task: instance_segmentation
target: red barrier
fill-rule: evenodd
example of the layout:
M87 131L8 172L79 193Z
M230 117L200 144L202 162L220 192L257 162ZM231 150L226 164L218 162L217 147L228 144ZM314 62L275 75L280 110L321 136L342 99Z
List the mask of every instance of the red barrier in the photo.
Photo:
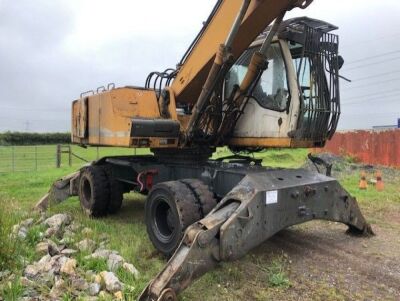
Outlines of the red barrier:
M400 130L388 130L384 131L361 131L339 132L335 134L332 140L328 142L326 146L322 151L330 152L339 155L350 155L367 164L388 166L393 167L400 167Z

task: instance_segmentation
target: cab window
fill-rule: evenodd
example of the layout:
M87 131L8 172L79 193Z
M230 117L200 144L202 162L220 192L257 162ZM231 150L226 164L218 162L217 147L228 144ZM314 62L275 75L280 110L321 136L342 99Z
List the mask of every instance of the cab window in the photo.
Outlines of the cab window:
M267 54L269 65L268 69L263 73L252 94L255 100L264 108L280 112L286 110L288 106L290 97L289 93L286 66L284 61L279 43L273 43L270 48ZM226 83L226 96L229 96L235 85L240 85L246 74L252 56L259 48L259 47L250 49L245 52L231 69L228 75Z

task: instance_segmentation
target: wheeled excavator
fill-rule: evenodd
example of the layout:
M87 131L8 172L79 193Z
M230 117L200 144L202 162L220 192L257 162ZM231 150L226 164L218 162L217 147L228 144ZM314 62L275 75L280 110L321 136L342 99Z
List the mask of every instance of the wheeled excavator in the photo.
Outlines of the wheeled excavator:
M313 0L219 0L199 33L175 69L150 73L143 88L131 86L116 88L114 84L83 94L72 105L72 142L84 146L112 146L151 149L153 155L135 156L105 157L56 182L44 200L60 200L78 194L82 209L90 216L96 217L114 213L120 209L124 193L134 191L147 195L145 206L145 221L149 238L157 250L169 258L165 268L146 286L138 301L177 300L177 295L196 279L222 262L237 260L278 232L290 226L318 219L340 222L348 226L351 233L369 235L372 231L362 214L355 199L329 174L330 166L314 158L314 164L325 164L328 172L324 174L300 169L274 169L262 166L261 161L247 155L269 148L320 148L335 134L340 114L339 71L344 61L339 55L339 37L331 32L338 28L326 22L306 17L284 20L285 13L295 8L305 9ZM217 159L211 159L217 147L228 147L234 155Z

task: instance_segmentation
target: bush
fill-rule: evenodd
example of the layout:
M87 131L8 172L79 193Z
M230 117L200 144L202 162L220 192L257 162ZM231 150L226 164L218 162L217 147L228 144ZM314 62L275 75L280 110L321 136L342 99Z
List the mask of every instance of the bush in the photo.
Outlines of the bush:
M8 132L0 134L0 145L6 146L9 145L36 145L63 144L67 144L71 143L71 138L70 133L33 133L11 132Z

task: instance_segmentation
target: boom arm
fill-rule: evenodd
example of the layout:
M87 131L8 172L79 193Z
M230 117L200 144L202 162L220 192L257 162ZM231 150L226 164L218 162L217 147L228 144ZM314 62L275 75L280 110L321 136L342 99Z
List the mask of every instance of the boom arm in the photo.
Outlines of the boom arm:
M174 94L177 103L188 103L193 104L197 101L212 66L220 45L225 45L227 38L233 27L245 0L219 0L213 12L201 33L199 38L184 61L178 72L176 79L171 86L171 90ZM234 59L237 59L249 46L256 38L272 21L284 12L290 10L295 7L305 8L313 1L311 0L248 0L249 4L247 10L235 36L232 41L231 50Z
M265 28L276 18L276 31L286 11L290 10L294 7L306 8L313 1L286 0L282 1L266 0L262 1L256 0L221 0L217 4L204 28L197 38L184 59L171 88L168 88L168 93L162 93L161 102L161 111L166 112L165 108L170 105L170 99L174 100L173 105L178 106L187 105L191 110L191 116L184 131L182 145L190 145L197 140L195 132L199 133L198 138L205 137L210 141L222 144L225 137L229 136L241 114L247 94L267 66L265 54L269 47L273 35L272 31L258 54L253 57L244 85L240 86L233 98L223 100L221 96L222 83L231 66ZM168 118L169 114L162 115Z

